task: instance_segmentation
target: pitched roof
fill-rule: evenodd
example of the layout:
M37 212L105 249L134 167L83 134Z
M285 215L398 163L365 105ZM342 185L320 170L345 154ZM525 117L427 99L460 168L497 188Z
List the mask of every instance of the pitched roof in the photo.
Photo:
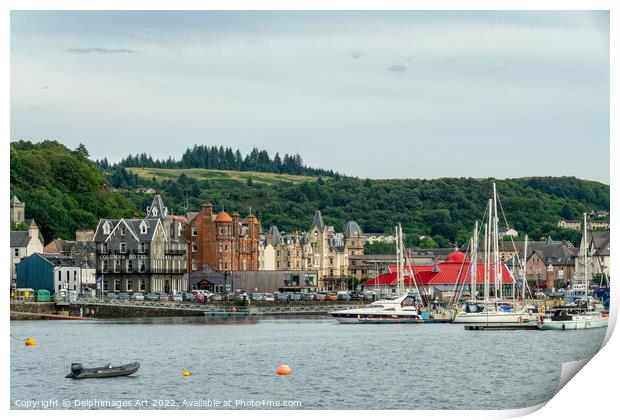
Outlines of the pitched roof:
M16 197L18 196L14 195L11 200L11 203L17 204L21 204L21 201Z
M317 209L314 216L311 228L315 226L319 228L320 232L321 231L325 230L325 226L324 222L322 218L321 211Z
M63 253L70 252L74 245L75 245L75 241L69 241L61 239L57 239L52 241L45 246L43 250L44 253Z
M348 221L345 227L344 232L344 236L349 237L359 237L363 236L363 234L362 230L356 221Z
M30 241L29 232L27 231L10 231L10 248L17 248L26 247Z
M415 276L416 283L419 285L462 284L471 282L470 273L470 263L467 261L462 264L455 262L446 262L440 263L435 266L423 265L416 265L412 266ZM390 272L378 276L361 283L365 286L380 285L396 285L398 282L395 267L390 267ZM512 278L506 266L502 263L501 268L502 284L512 284ZM484 264L478 263L477 265L476 284L484 284ZM406 266L405 273L405 285L413 285L413 282ZM494 274L491 269L490 276L490 284L494 284Z
M610 256L610 231L594 231L590 232L589 231L590 241L595 250L594 256Z
M147 209L147 214L146 218L159 218L164 219L167 215L167 208L164 204L160 194L155 194L153 198L152 204ZM156 213L154 215L154 209L156 209Z
M275 247L280 244L282 243L282 237L277 227L278 226L272 225L269 229L268 234L268 238L271 238L268 241L271 245Z

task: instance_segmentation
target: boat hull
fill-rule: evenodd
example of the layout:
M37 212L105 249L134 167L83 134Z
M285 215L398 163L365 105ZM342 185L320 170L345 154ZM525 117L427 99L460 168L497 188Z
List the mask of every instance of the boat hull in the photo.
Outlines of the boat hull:
M452 323L461 324L500 324L504 325L529 323L530 319L529 315L524 313L496 312L483 312L479 313L461 313L456 315Z
M572 320L560 320L562 321L546 320L543 322L538 321L537 324L538 328L545 330L577 330L608 327L608 317L596 317L594 318L587 318Z
M140 365L137 361L130 364L114 367L83 368L79 371L70 373L64 378L79 379L106 378L124 376L130 375L134 373L139 369Z

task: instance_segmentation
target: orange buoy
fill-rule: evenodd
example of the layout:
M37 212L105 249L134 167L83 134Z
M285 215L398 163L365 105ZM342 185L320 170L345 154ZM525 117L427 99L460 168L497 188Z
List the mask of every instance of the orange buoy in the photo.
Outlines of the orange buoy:
M36 340L32 338L27 338L24 343L25 343L26 346L35 346L36 344Z
M187 370L186 370L182 372L182 374L184 377L188 377L191 376L191 372Z
M291 368L287 365L280 365L277 369L277 374L282 376L283 375L291 375L292 373L292 372Z

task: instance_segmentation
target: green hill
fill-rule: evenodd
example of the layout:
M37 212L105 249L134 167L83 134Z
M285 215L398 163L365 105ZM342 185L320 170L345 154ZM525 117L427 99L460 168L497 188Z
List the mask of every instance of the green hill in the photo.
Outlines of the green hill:
M244 215L251 209L260 219L265 231L273 223L284 231L309 229L315 209L321 209L326 223L341 231L348 220L356 220L365 232L390 232L401 222L409 244L418 245L418 234L430 237L422 246L450 246L466 242L476 219L481 219L492 192L492 179L450 178L429 180L407 179L375 180L339 176L322 177L207 169L125 168L119 165L108 166L101 171L87 157L87 153L82 147L73 152L57 142L48 141L37 144L21 141L11 143L11 194L15 194L26 203L27 217L35 217L47 241L55 237L72 238L77 228L95 228L100 217L130 216L136 211L141 215L152 199L152 195L139 192L145 188L152 188L161 193L169 208L176 214L199 210L204 201L211 201L216 210L239 211ZM580 238L579 232L557 228L557 220L579 218L583 212L593 210L609 210L609 186L597 182L580 180L573 177L533 177L497 181L498 194L510 225L523 234L527 233L534 239L550 235L555 239L568 239L577 244Z
M10 144L10 192L26 204L26 217L35 219L41 230L46 242L59 237L67 239L74 239L76 229L94 229L101 217L130 217L137 209L129 200L119 193L112 191L108 182L104 176L88 158L86 150L82 147L75 151L70 150L60 143L53 141L46 141L35 144L25 141L17 141Z

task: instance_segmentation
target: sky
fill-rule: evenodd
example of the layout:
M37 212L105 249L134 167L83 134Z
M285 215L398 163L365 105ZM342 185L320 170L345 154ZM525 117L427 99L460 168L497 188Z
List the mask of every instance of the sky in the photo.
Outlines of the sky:
M11 140L57 140L72 148L83 142L93 157L116 161L130 154L145 152L159 158L178 157L193 144L224 145L247 153L254 147L283 155L299 153L307 165L335 170L347 175L374 178L573 176L609 183L609 12L540 11L460 12L284 12L12 11L11 16Z

